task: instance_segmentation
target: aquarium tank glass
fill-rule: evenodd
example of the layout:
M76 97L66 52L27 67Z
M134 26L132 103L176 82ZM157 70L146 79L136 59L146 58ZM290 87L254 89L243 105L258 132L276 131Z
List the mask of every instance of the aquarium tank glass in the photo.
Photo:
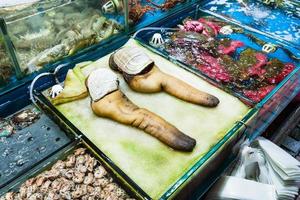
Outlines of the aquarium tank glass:
M14 65L18 65L22 74L25 75L41 69L50 64L68 57L68 58L80 52L84 52L106 41L124 30L124 16L117 14L103 14L102 8L108 1L88 0L49 0L45 1L34 1L30 3L19 4L14 6L8 6L1 9L0 14L5 22L3 34L7 34L9 48L13 50L15 60Z
M4 41L2 36L0 36L0 88L4 87L9 82L11 78L14 73L11 61L5 47Z
M282 39L294 44L295 46L299 48L300 40L300 1L282 0L263 0L259 1L249 0L240 0L236 1L230 0L214 0L212 1L206 1L202 3L202 8L213 12L221 14L223 16L228 17L234 19L242 24L252 27L256 29L270 34L274 36L275 38Z

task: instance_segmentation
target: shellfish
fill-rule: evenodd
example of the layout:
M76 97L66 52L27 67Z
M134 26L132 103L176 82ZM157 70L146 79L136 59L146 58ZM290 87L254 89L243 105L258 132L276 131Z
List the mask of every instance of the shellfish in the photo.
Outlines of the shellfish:
M192 103L209 107L214 107L218 105L219 101L216 97L207 93L198 90L184 82L180 80L161 71L151 58L139 48L126 47L119 50L111 56L109 60L111 68L115 70L120 71L123 75L130 88L137 92L148 93L153 93L163 91L180 99Z
M96 116L108 118L123 124L132 126L142 130L174 149L182 151L192 151L197 142L194 139L186 135L175 127L157 115L143 108L140 108L130 101L118 88L118 80L116 75L108 69L102 68L104 69L98 69L92 72L87 79L86 84L92 100L91 107ZM100 177L105 175L104 171L98 168L99 172L94 174L95 178Z

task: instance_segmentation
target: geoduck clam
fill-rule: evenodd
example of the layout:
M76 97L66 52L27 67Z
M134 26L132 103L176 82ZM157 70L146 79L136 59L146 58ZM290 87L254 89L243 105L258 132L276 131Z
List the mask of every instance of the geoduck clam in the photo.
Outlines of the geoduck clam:
M119 88L119 82L116 74L111 71L112 70L102 68L94 71L90 74L86 81L86 85L92 100L91 105L92 110L97 116L111 119L122 124L133 126L144 131L174 149L182 151L192 151L196 144L196 140L184 134L174 126L159 116L143 108L140 108L128 99Z
M216 107L219 103L219 99L214 96L199 90L180 80L163 72L156 66L154 62L141 48L135 47L124 47L119 50L110 56L109 65L113 70L118 71L122 73L124 78L132 90L144 93L152 93L164 91L182 100L192 103L204 106L211 107Z

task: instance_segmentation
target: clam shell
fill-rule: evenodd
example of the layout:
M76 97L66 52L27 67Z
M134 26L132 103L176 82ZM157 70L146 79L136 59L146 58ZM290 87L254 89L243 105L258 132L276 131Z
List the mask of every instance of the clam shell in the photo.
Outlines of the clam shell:
M91 97L93 101L97 101L99 100L109 93L110 93L118 89L119 83L117 75L113 72L111 70L102 68L103 69L98 69L92 72L89 76L87 80L87 86Z
M124 47L119 50L114 54L113 58L120 71L124 72L131 75L134 75L139 73L148 66L154 62L146 53L144 53L142 49L137 47Z

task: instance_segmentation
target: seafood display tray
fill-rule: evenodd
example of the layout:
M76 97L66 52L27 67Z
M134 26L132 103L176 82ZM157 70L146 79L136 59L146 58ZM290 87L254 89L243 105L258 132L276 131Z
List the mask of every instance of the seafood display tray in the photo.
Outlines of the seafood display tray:
M88 138L94 146L104 153L104 156L110 160L111 164L120 168L124 174L137 186L141 189L143 198L164 199L192 194L187 190L193 190L200 184L205 183L205 179L222 165L222 161L232 155L231 148L239 139L242 134L246 130L244 124L248 124L256 113L256 109L251 109L234 97L209 84L198 77L178 67L174 70L175 65L161 57L146 50L149 56L154 59L157 65L166 71L182 78L197 87L213 93L219 97L221 102L216 110L197 106L186 103L173 98L165 94L142 95L131 91L120 76L120 87L130 99L142 106L162 116L179 128L184 130L197 139L197 145L192 153L184 153L172 150L150 136L134 128L125 126L104 118L99 118L94 115L89 107L89 98L82 99L54 107L48 97L48 90L36 94L37 99L47 109L59 116L64 123L77 132L80 137ZM92 70L102 67L107 67L106 63L108 60L109 54L85 67L82 71L86 76ZM134 40L130 40L126 45L138 45ZM197 118L202 123L194 123ZM81 109L80 116L76 110ZM225 111L230 107L231 112ZM216 120L222 120L222 122L216 122ZM218 155L224 155L221 159Z
M5 190L16 178L21 176L25 173L30 169L44 161L47 157L54 154L64 147L71 143L73 139L69 137L52 121L43 113L39 112L37 120L28 126L20 128L15 128L14 132L12 135L5 137L0 137L0 153L1 151L0 159L2 163L0 166L0 191ZM26 110L31 109L29 110L35 109L34 106L28 106L24 108ZM5 118L9 119L10 117Z
M198 74L213 84L223 89L240 98L250 105L254 105L260 102L263 102L263 98L257 102L257 100L253 100L249 97L244 94L239 90L236 90L235 87L230 85L226 86L223 82L219 80L214 77L211 77L205 72L200 71L196 66L191 65L186 62L181 60L180 55L186 52L183 52L177 57L168 53L167 48L163 47L156 47L151 45L151 39L155 32L161 33L162 37L167 40L170 39L167 37L176 37L170 34L176 33L175 28L176 30L177 25L181 25L181 22L187 18L195 19L195 21L201 17L213 17L217 20L219 20L229 25L234 25L232 22L218 16L205 11L200 9L197 5L192 8L189 8L176 16L171 17L152 25L156 27L160 27L161 31L156 29L151 31L151 27L148 29L138 33L135 39L137 39L142 45L155 52L174 62L179 65L192 72ZM262 45L259 44L263 42L268 43L270 42L278 45L278 49L272 53L266 54L268 59L277 59L284 63L290 63L294 65L294 69L289 73L296 76L297 76L297 72L300 66L298 61L286 53L285 54L286 46L279 41L277 41L265 35L261 35L251 31L246 28L248 27L242 27L237 25L233 28L239 29L243 31L243 33L233 33L230 35L223 36L219 39L230 39L233 41L240 41L245 45L237 48L236 53L232 55L233 60L240 56L244 49L257 51L258 52L262 51ZM276 86L271 93L273 93L281 87L280 81L277 88ZM281 81L286 83L288 76ZM293 52L298 50L293 49ZM179 48L175 50L180 51Z
M64 160L78 149L82 148L86 149L86 153L94 157L105 169L113 180L113 182L117 183L121 188L125 190L128 195L133 198L140 199L136 192L121 178L120 179L119 174L114 171L111 167L111 165L108 165L101 155L90 146L84 140L80 139L74 141L68 145L61 149L56 153L50 156L41 163L33 168L29 170L23 175L15 180L15 184L5 188L5 190L2 189L0 192L0 197L2 196L4 197L6 193L11 192L18 192L20 188L26 181L39 175L47 170L50 170L53 165L59 161Z
M268 5L264 4L260 1L251 0L244 3L243 4L237 1L232 0L222 1L200 1L201 8L219 14L237 22L267 33L273 37L279 40L284 40L286 41L299 50L300 36L300 31L299 27L300 21L300 12L299 1L287 0L281 1L281 4L277 6L275 5ZM300 52L297 53L298 59L300 56Z
M200 72L193 67L185 64L180 61L176 60L176 58L170 55L160 48L156 48L150 45L149 42L151 38L154 33L160 32L156 30L146 30L138 34L135 38L141 45L154 52L166 58L187 70L198 75L214 85L221 88L239 98L247 104L258 109L259 111L257 115L256 122L248 130L248 134L250 134L254 137L262 133L268 126L293 98L299 93L300 89L300 71L299 62L292 60L285 55L282 55L281 51L271 56L274 57L278 57L283 60L292 61L296 67L292 72L288 75L268 94L258 103L255 103L249 99L238 93L229 90L219 83ZM202 16L213 16L219 19L219 15L214 16L211 12L207 12L200 9L198 5L195 5L191 7L178 13L178 15L173 17L167 18L159 22L153 24L154 27L161 27L161 33L163 35L170 30L163 28L173 27L181 22L188 17L197 19ZM256 33L253 33L257 37L259 37L269 42L275 43L277 42L281 45L287 48L281 41L275 40L265 35L261 35ZM247 31L252 33L253 29L249 30L247 27L242 27ZM236 25L236 23L229 21L224 18L220 18L221 20L225 20ZM297 52L297 48L289 47L290 48ZM251 44L251 47L258 48L252 45Z
M96 148L94 144L85 137L81 135L80 136L68 126L68 122L61 120L58 116L54 115L53 111L46 109L45 105L38 101L39 106L45 111L37 122L30 126L39 126L35 128L37 134L44 128L47 132L48 137L36 139L34 146L40 147L42 144L48 149L45 154L48 153L40 160L36 160L37 156L35 154L36 148L33 148L30 152L30 158L24 156L24 159L28 159L28 163L32 165L24 164L23 166L27 168L16 175L9 177L13 180L2 182L6 180L1 180L0 197L9 192L17 192L22 184L27 180L36 176L45 171L50 169L57 161L66 159L68 155L72 154L76 149L83 148L87 149L87 153L95 157L97 161L101 163L111 176L115 182L119 185L133 198L142 199L136 191L140 189L130 182L126 175L122 174L119 168L113 165L109 159L100 151ZM6 168L13 169L11 164L16 160L10 161L16 155L12 151L8 159L2 160L2 156L0 161L7 161L6 165L1 165L1 172L6 173ZM66 140L68 142L58 148L56 143ZM11 148L13 150L17 149L19 145L14 144ZM27 145L28 149L31 149L32 144ZM0 147L2 151L1 141L0 143ZM40 136L38 135L31 134L34 136ZM50 152L53 148L55 151ZM31 108L34 106L26 106ZM18 133L13 134L18 136ZM32 129L30 129L33 133ZM60 138L58 142L58 138Z

